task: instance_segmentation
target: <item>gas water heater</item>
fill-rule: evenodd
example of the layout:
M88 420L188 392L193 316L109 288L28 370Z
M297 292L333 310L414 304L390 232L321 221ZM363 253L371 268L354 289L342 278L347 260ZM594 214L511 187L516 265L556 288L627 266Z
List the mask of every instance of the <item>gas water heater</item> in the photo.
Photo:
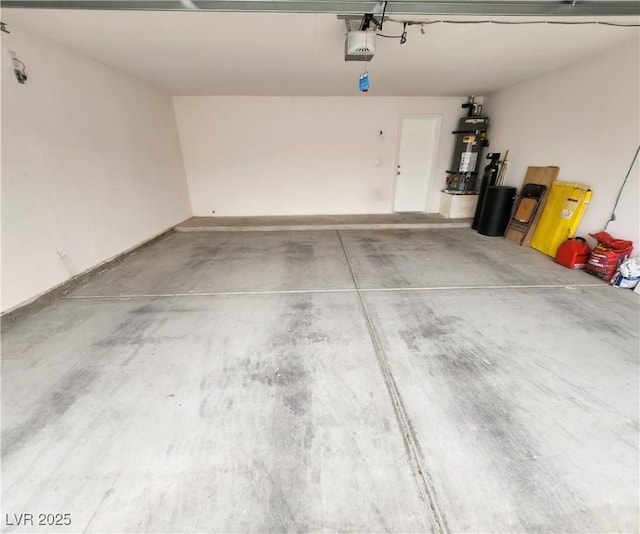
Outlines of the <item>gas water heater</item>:
M489 118L481 115L482 111L482 106L474 102L474 97L469 97L469 102L460 106L467 111L467 116L460 119L457 130L452 132L455 136L455 145L452 163L447 175L445 191L460 194L475 194L478 172L482 149L489 145L487 133Z

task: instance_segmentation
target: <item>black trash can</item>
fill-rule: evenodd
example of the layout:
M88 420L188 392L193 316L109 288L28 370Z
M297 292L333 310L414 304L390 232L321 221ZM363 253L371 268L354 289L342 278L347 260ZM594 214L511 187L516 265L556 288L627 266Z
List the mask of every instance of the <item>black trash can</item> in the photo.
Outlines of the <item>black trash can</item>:
M485 197L477 228L478 233L488 236L503 236L508 225L516 195L516 188L509 186L489 186L486 191Z

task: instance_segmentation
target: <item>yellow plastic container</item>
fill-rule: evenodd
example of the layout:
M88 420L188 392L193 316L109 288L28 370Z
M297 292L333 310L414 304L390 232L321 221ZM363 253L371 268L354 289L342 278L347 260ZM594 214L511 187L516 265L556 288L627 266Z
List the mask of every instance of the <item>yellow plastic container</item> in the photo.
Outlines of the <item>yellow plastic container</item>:
M593 193L588 185L555 181L552 185L546 204L530 243L531 247L553 257L561 243L574 236Z

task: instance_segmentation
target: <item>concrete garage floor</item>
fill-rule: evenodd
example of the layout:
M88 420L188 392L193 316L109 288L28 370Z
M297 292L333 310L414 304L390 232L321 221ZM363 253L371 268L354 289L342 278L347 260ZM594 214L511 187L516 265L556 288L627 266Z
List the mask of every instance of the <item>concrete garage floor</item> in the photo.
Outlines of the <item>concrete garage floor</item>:
M498 238L486 238L468 229L427 230L171 233L52 305L7 327L2 338L2 448L3 530L9 532L283 532L296 531L413 532L638 532L639 466L638 297L630 291L613 288L588 275L563 268L537 252ZM72 524L66 527L7 526L7 515L69 512Z

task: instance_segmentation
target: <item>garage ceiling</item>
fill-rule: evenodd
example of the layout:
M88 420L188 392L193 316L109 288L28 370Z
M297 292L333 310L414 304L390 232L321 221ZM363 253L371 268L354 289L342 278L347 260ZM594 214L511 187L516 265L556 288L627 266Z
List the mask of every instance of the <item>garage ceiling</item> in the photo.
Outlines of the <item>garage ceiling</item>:
M173 95L296 95L320 96L356 95L358 75L364 68L361 62L344 62L345 23L334 14L245 12L56 10L11 8L3 10L3 22L28 28L80 51L104 63L148 82ZM640 28L624 28L601 25L518 24L435 24L409 26L406 44L400 45L398 39L377 38L375 58L368 64L372 87L368 94L382 96L462 96L470 94L486 95L551 70L557 69L639 38ZM460 21L464 20L537 21L543 17L495 17L392 15L393 19L431 22L443 18ZM546 18L551 21L605 21L629 24L638 23L638 17ZM384 34L400 35L402 24L386 20Z

